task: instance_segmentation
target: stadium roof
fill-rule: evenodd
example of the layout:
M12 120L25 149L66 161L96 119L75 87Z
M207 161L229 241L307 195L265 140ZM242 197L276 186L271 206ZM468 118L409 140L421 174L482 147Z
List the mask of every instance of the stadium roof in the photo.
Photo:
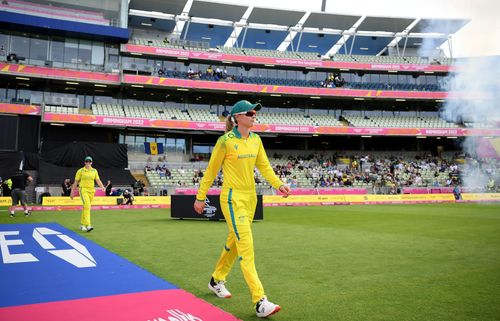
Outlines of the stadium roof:
M351 28L361 17L361 16L342 15L316 12L312 12L306 20L303 25L303 27L308 28L329 28L339 30L347 30Z
M195 17L224 20L231 21L239 21L242 17L246 10L247 10L248 6L228 4L209 1L199 0L194 0L189 15Z
M295 26L299 21L305 14L305 11L296 11L277 9L265 8L255 6L247 20L248 23L267 24L271 24L285 26Z
M467 24L471 20L459 19L421 19L411 30L412 33L431 33L454 34Z
M129 5L129 9L160 12L165 13L179 15L181 14L188 0L167 0L169 1L161 0L130 0Z
M343 48L354 54L380 54L384 49L396 45L412 48L421 46L437 48L470 21L462 19L422 19L407 17L389 17L367 16L357 25L362 15L348 15L320 12L310 12L306 10L292 10L276 8L255 7L245 4L224 3L218 0L140 0L130 0L131 16L137 16L129 20L133 26L149 25L153 28L169 32L173 30L172 22L177 23L177 29L182 39L201 41L210 40L210 46L241 46L251 48L278 50L288 50L298 48L323 54L332 54ZM237 38L230 39L232 32L241 26L235 26L232 22L239 22L242 18L246 18L247 26L243 26L244 31L239 30ZM187 18L177 19L183 12L184 8L188 9L189 23L184 24ZM302 26L294 36L290 32L289 27L297 26L300 21ZM357 26L354 32L348 32L353 26ZM244 15L251 8L248 18ZM343 34L348 37L339 36Z
M365 31L373 31L390 32L394 33L401 32L407 28L416 19L412 18L404 18L382 17L373 17L367 16L359 26L356 30Z
M406 41L406 47L409 48L416 48L421 47L424 43L427 47L431 47L435 48L441 45L446 42L449 38L428 38L412 37L408 37ZM405 44L405 38L403 38L399 41L399 45L401 46Z

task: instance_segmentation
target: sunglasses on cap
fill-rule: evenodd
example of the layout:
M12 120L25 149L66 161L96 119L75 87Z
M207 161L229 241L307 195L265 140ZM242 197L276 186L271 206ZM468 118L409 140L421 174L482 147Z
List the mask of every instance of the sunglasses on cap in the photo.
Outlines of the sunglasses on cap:
M257 115L257 112L253 110L245 112L234 114L237 115L244 115L249 117L253 117Z

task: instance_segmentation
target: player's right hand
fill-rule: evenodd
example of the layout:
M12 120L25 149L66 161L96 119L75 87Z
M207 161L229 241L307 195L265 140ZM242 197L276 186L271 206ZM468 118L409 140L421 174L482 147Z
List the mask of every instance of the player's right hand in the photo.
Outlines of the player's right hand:
M286 185L281 185L279 188L279 190L282 194L283 192L283 198L287 198L291 193L291 188Z
M205 206L205 201L195 200L194 205L193 207L195 212L200 215L203 213L203 210Z

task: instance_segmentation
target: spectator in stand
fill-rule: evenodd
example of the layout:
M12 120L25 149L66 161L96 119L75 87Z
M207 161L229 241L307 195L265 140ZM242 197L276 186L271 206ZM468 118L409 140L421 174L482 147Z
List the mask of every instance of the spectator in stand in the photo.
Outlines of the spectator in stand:
M111 180L108 180L106 185L105 188L105 192L106 196L112 196L113 191L112 190L113 186Z
M64 197L70 196L71 192L71 182L69 178L65 178L61 186L62 188L62 192L61 196L66 196Z
M165 74L165 70L163 68L159 68L158 71L158 75L159 77L163 77Z
M144 196L145 188L144 190L145 185L143 181L141 180L137 181L139 182L139 196Z
M453 192L455 199L456 200L462 200L461 191L461 189L459 185L457 183L454 187Z
M209 66L206 71L206 74L209 79L212 79L214 75L214 71L212 67L213 66Z
M167 168L165 168L165 177L168 179L172 179L172 175L171 171Z
M494 192L495 190L495 181L493 177L489 177L488 182L486 188L487 186L487 191L490 192Z
M193 79L194 78L196 74L192 68L190 66L187 72L187 75L189 79Z
M333 82L336 87L342 87L344 86L346 82L344 78L342 78L340 73L337 73L334 78Z

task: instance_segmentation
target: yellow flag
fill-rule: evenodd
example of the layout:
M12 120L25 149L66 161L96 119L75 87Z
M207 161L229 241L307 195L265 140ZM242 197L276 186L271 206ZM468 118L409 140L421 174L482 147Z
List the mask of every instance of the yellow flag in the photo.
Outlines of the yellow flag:
M158 155L158 150L157 143L155 142L150 142L150 147L151 155Z

